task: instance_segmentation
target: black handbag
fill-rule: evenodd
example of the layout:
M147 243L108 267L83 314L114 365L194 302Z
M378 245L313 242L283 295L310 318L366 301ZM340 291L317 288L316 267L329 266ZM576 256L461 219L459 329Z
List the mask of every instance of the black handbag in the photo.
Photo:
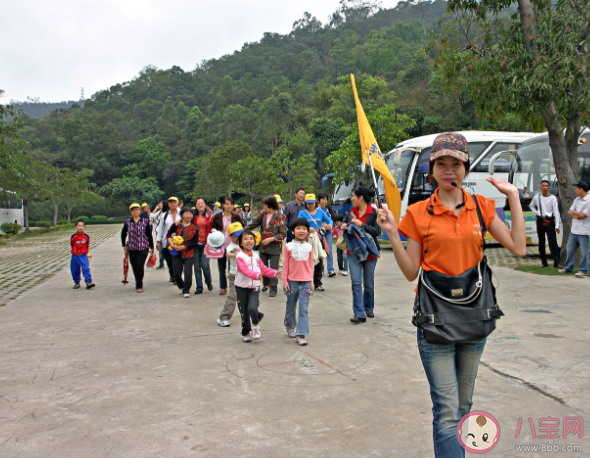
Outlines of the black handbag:
M471 342L485 338L496 328L495 320L504 315L497 304L495 287L492 282L492 272L485 255L485 245L484 240L486 228L476 197L472 196L475 202L481 228L484 256L478 265L457 276L450 276L434 271L427 271L421 270L414 307L413 324L422 329L424 337L429 343L460 343Z

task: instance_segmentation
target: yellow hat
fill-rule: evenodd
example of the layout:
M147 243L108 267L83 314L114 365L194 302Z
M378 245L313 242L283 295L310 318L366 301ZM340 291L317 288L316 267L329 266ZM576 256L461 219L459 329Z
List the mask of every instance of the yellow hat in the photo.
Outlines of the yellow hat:
M236 236L236 237L241 235L244 231L242 224L239 222L235 222L231 224L230 224L227 229L228 235Z
M278 203L284 203L284 202L280 196L280 195L277 194L275 195L274 196Z
M217 207L221 207L221 206L220 202L215 202L215 206Z
M129 210L130 210L134 208L141 208L139 204L137 203L133 203L129 206Z
M175 236L174 236L172 240L174 245L181 245L184 241L183 237L177 235Z
M261 242L261 234L258 232L254 232L255 240L255 246L259 246Z
M237 204L235 204L233 208L235 209L236 208L241 207Z
M314 194L306 194L305 197L305 202L308 203L316 203L316 195Z
M173 196L171 197L170 198L169 196L168 201L174 201L178 202L178 198Z
M141 208L148 207L150 206L146 203L142 203L144 204L141 204Z

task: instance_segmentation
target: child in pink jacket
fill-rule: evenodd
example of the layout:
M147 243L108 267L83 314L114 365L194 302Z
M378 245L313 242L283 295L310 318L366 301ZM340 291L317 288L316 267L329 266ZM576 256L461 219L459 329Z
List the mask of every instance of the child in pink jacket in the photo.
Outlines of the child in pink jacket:
M259 322L265 316L258 310L259 306L259 296L260 288L263 277L268 277L280 279L283 275L276 270L269 268L261 261L258 253L253 250L255 243L255 236L253 232L249 231L245 231L238 237L238 243L242 251L236 255L237 271L234 282L237 297L237 301L242 320L242 334L244 342L250 342L254 339L260 339L261 336Z

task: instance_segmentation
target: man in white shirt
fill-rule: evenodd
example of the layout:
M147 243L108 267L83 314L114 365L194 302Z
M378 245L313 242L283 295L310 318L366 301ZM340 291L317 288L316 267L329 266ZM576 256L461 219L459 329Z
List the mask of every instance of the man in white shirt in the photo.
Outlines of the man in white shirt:
M541 259L541 268L548 267L546 253L546 244L545 235L547 235L551 257L554 259L554 268L559 268L560 260L560 252L557 242L556 233L559 234L561 222L557 197L550 193L550 182L544 179L540 184L541 194L536 195L532 201L530 207L536 218L536 226L539 243L539 251Z
M589 185L585 182L581 181L574 184L578 196L575 200L568 214L573 218L572 227L567 246L567 259L565 268L559 270L560 273L573 272L576 251L579 246L582 255L579 270L575 275L581 278L588 276L588 266L590 258L589 246L590 238L590 196L588 196Z
M172 226L177 220L180 221L180 217L178 211L178 206L179 200L175 197L170 197L168 200L169 206L169 210L162 215L156 232L157 234L157 241L156 250L160 251L160 246L162 245L164 249L162 249L169 272L169 281L175 284L175 279L173 273L173 258L166 246L167 244L167 236L168 232Z

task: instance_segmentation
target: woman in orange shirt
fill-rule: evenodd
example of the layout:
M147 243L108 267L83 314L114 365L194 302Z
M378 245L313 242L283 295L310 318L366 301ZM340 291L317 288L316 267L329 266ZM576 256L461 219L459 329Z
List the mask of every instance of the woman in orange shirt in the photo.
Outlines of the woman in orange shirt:
M469 171L469 158L466 139L458 133L446 132L436 138L431 151L430 164L431 175L438 184L438 188L430 199L415 204L409 207L402 221L397 225L393 214L387 209L378 210L378 223L388 235L398 264L408 281L415 281L421 268L426 271L433 270L447 275L456 276L477 265L483 258L481 229L474 200L460 185ZM478 365L485 346L486 338L469 343L432 343L425 340L422 329L417 327L418 348L425 372L429 382L433 407L433 435L436 458L446 458L465 457L465 452L457 438L457 427L460 419L470 411ZM517 188L507 182L491 177L487 180L507 197L512 215L513 227L511 232L496 214L494 202L477 194L476 198L486 226L493 237L506 248L518 256L524 256L526 252L526 238L523 215ZM400 232L407 238L407 247L402 246Z

